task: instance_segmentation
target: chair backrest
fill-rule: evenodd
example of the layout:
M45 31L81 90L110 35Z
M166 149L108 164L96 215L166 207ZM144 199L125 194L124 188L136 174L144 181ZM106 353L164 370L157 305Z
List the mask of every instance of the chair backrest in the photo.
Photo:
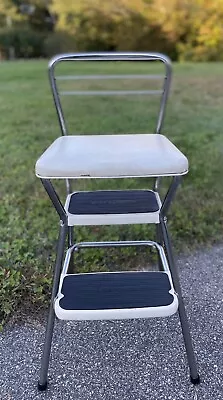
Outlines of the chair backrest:
M171 80L171 61L167 56L158 53L140 52L95 52L93 53L75 53L58 55L52 58L49 63L49 77L55 105L62 134L67 136L68 132L60 98L60 96L68 95L95 96L101 95L106 96L131 95L160 95L160 105L156 124L155 133L161 133L170 86ZM143 62L152 61L159 61L163 63L165 67L165 74L159 75L138 75L134 74L128 75L76 75L56 76L55 68L59 63L72 62L77 62L79 61L139 61ZM78 90L71 90L59 91L58 86L58 82L70 80L80 80L87 79L94 80L96 79L105 80L124 79L152 79L163 78L162 90L95 90L80 91Z

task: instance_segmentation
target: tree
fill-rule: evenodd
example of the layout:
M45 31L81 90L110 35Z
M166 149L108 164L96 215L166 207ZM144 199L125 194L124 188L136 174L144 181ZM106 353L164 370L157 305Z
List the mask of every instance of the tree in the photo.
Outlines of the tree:
M159 47L163 49L167 46L169 49L168 42L162 33L162 28L155 22L153 17L152 0L115 0L111 1L107 0L103 1L99 0L86 0L71 2L68 0L54 0L51 6L52 11L58 15L57 30L66 31L75 38L76 49L83 50L146 50L155 49L155 43L159 41Z

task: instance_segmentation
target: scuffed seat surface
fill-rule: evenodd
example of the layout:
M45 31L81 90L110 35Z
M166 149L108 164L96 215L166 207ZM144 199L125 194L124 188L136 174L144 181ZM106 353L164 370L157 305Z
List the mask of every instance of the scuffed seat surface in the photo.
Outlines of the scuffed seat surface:
M71 136L64 136L57 138L38 160L36 164L36 176L43 178L76 178L125 177L162 176L181 175L187 173L188 169L188 160L165 136L157 134L128 134L124 135L93 135Z

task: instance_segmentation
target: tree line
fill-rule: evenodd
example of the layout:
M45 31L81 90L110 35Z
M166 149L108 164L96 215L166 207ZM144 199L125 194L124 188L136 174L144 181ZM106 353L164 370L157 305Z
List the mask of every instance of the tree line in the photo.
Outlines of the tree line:
M166 53L175 60L210 61L223 60L223 0L93 0L0 0L0 52L2 58L17 57L29 58L38 57L48 57L57 53L73 51L158 51Z

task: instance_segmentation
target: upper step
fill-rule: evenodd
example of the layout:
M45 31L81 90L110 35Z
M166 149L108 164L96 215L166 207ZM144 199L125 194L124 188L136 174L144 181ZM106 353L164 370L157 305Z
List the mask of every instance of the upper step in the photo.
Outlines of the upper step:
M151 190L109 190L105 191L83 192L75 192L69 195L68 196L65 205L68 217L68 226L79 225L103 225L126 224L153 223L159 223L159 215L161 203L158 193Z

